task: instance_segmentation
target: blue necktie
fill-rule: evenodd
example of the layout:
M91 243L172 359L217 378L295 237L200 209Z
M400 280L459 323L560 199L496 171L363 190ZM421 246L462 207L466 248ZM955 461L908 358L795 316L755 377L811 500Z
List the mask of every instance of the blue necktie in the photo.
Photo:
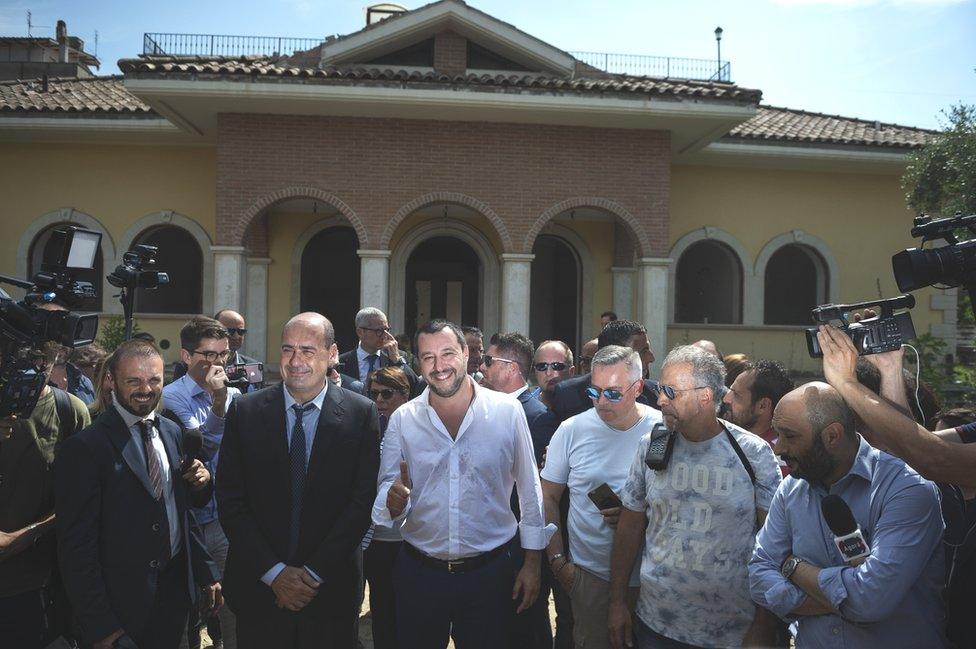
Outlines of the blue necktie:
M291 493L292 497L291 518L288 552L288 560L294 560L298 545L301 523L302 508L307 469L306 438L303 423L303 414L315 407L311 402L304 405L295 404L291 406L297 419L292 430L289 452L291 475Z
M372 354L367 357L368 366L367 377L362 377L362 379L365 383L366 378L375 370L378 358L376 354Z

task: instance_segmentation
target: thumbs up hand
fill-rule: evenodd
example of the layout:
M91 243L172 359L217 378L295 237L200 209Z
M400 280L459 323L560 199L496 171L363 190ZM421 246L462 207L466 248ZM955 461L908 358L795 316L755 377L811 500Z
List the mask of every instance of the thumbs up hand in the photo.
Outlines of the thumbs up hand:
M408 466L406 460L400 460L400 475L391 486L388 492L387 499L387 506L392 518L397 518L403 513L408 501L411 489L412 483L409 477Z

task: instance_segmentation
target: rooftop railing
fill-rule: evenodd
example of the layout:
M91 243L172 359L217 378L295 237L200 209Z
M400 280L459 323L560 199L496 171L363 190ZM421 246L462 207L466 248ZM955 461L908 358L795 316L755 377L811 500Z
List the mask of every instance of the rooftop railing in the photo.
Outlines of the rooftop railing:
M319 46L325 41L321 38L307 38L177 33L144 33L143 55L197 56L287 56ZM585 64L609 73L657 77L731 82L730 63L716 60L579 51L571 51L570 54Z

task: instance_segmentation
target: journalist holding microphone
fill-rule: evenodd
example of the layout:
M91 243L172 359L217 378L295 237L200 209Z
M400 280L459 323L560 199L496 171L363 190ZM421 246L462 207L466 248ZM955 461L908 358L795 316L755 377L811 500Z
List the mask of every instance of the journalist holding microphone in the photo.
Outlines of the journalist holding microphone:
M772 424L779 438L774 449L792 470L774 496L749 565L751 593L755 602L788 621L798 620L796 648L815 647L945 647L943 628L944 610L941 593L944 582L943 526L937 488L899 459L874 449L854 431L854 415L838 392L826 383L808 383L784 396L775 409Z

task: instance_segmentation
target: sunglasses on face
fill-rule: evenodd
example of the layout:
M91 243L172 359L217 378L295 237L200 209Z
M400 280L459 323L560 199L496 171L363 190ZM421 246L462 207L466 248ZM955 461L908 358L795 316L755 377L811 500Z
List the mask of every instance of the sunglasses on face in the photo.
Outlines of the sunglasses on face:
M233 335L237 335L244 336L247 332L247 328L233 328L229 327L225 329L227 330L228 334Z
M676 398L676 394L679 393L707 388L709 386L697 386L692 388L682 389L678 389L666 384L659 384L652 390L657 394L663 393L669 400L673 400Z
M563 362L539 362L534 364L535 371L540 372L546 372L550 367L553 371L560 372L566 370L569 365Z
M381 399L388 400L392 398L396 392L395 390L388 388L384 389L376 390L370 390L369 395L371 399L375 401Z
M626 391L642 379L639 379L623 390L619 390L614 388L608 388L602 389L591 385L591 386L586 389L586 394L594 401L598 401L602 395L604 397L611 403L617 403L621 401Z
M482 361L485 367L491 367L493 362L501 362L513 364L517 364L517 361L502 358L489 355L482 355Z

